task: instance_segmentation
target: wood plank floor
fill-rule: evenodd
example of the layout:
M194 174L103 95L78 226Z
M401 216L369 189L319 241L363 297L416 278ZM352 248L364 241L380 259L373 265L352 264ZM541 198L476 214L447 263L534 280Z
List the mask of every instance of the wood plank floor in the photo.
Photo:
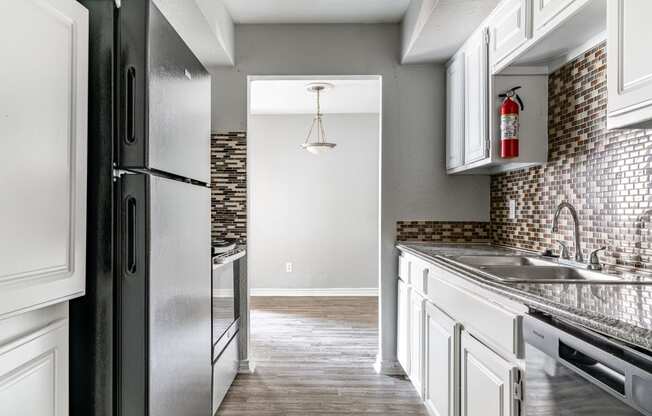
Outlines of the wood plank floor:
M400 377L377 375L372 368L377 353L378 335L378 299L371 297L328 297L253 297L252 302L252 348L256 365L255 375L238 375L217 414L225 416L234 415L418 415L426 416L427 412L409 382Z

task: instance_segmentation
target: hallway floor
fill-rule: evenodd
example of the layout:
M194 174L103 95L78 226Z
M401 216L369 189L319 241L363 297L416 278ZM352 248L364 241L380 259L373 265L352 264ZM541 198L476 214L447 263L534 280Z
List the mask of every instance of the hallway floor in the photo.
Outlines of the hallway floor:
M400 377L377 375L372 368L377 353L378 335L378 305L376 297L253 297L252 302L252 347L256 370L254 375L238 375L216 415L296 416L317 415L428 415L409 382Z

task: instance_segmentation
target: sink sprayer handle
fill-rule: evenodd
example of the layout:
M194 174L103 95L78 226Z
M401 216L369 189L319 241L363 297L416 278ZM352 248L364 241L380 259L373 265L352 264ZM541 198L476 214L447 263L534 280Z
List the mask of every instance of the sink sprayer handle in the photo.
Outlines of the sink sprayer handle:
M603 246L593 251L590 253L589 262L589 269L594 270L600 270L602 267L600 261L599 262L598 252L605 250L606 250L606 246Z

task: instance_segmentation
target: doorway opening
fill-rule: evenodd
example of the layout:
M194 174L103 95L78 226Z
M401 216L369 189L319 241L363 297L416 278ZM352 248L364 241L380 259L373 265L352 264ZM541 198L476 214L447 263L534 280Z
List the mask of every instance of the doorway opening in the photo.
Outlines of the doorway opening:
M251 298L250 359L255 361L258 384L267 390L269 401L282 407L305 396L307 401L314 403L334 401L320 395L333 394L332 384L347 377L376 377L373 367L378 350L378 315L380 236L380 173L382 102L382 78L373 76L249 76L247 113L247 277ZM338 397L340 404L349 401L347 412L351 412L369 384L359 383L361 391ZM378 388L369 396L382 402L384 385L374 383ZM329 144L315 154L306 144L321 142ZM387 389L394 388L392 378L387 378ZM297 390L297 395L287 395L288 388ZM318 104L315 85L327 86L319 89ZM234 385L232 396L238 396Z

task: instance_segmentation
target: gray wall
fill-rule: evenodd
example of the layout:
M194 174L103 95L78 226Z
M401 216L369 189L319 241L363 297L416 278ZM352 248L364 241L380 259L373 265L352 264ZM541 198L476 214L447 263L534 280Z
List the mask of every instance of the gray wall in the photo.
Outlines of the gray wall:
M250 116L248 126L249 205L250 223L248 238L248 266L251 288L290 288L313 289L342 288L378 288L378 225L379 177L378 172L380 119L378 114L326 114L323 119L328 134L339 146L330 153L315 156L300 148L312 119L313 115L266 115ZM293 262L293 272L286 273L286 262Z
M381 273L380 298L382 307L380 312L381 350L380 354L383 364L391 365L396 359L395 339L397 258L394 246L397 219L461 220L487 221L489 217L489 177L447 176L444 171L445 91L445 68L440 65L417 65L401 66L398 62L400 50L400 25L382 24L378 25L237 25L235 35L236 64L234 68L213 68L213 120L213 129L217 131L246 129L246 76L251 75L382 75L382 94L381 221L380 266Z

